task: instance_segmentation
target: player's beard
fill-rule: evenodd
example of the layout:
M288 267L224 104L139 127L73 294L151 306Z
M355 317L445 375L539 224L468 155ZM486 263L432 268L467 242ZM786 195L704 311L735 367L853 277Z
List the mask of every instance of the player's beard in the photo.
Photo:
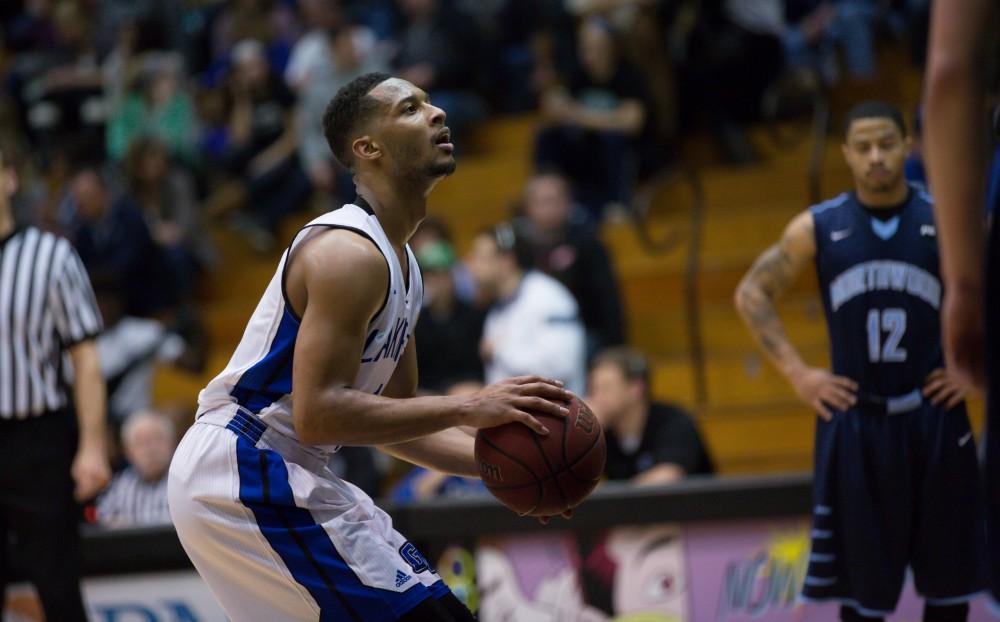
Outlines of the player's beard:
M457 164L456 160L452 157L445 160L432 161L425 169L425 176L432 178L437 178L451 175L456 170Z
M454 157L445 157L441 155L437 147L433 146L434 152L433 157L425 159L426 152L415 146L404 146L399 151L397 161L402 162L412 162L416 163L425 160L424 162L408 172L406 176L415 182L438 179L450 175L455 171L457 164Z

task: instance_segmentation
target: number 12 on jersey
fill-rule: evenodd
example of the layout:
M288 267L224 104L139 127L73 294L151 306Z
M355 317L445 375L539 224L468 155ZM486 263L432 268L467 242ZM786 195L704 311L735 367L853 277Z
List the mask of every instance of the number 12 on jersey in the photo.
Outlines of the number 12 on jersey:
M906 311L899 308L889 308L884 310L872 309L868 312L867 321L867 329L869 358L870 362L906 362L907 352L905 348L898 348L906 329L907 319ZM883 332L887 333L885 340L881 340Z

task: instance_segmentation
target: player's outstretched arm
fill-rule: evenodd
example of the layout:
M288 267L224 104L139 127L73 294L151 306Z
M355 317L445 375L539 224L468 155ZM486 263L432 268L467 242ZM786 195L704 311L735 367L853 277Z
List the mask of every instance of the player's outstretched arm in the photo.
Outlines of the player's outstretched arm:
M757 343L771 361L789 381L800 397L827 420L832 416L827 404L844 411L856 401L853 392L858 388L852 380L834 375L826 370L809 367L789 340L775 308L775 302L791 286L807 265L813 261L816 251L812 212L806 211L796 216L787 226L778 242L762 253L739 284L735 293L735 306Z
M985 385L985 371L982 262L985 236L983 213L985 179L986 127L975 120L984 118L985 66L981 52L986 28L991 22L987 17L989 0L954 0L936 3L933 9L925 98L925 127L927 168L935 201L934 209L941 252L942 271L946 286L942 318L943 340L949 368L980 387Z
M518 421L543 434L543 425L528 413L529 409L564 417L564 409L548 400L565 398L566 392L554 383L540 378L523 378L490 387L472 396L393 399L352 389L358 373L368 324L383 305L388 285L388 271L384 257L370 241L347 230L330 230L303 244L289 263L286 286L289 301L302 318L296 342L293 367L293 423L300 441L307 444L379 445L404 442L458 425L485 427Z

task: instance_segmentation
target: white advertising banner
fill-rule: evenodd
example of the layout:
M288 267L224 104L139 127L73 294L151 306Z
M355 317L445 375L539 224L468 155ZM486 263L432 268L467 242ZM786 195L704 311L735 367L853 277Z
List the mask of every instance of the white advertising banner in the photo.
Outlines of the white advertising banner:
M202 580L193 570L164 573L88 578L83 581L83 594L92 622L227 622L227 618ZM40 622L43 618L33 589L25 585L9 587L3 622Z

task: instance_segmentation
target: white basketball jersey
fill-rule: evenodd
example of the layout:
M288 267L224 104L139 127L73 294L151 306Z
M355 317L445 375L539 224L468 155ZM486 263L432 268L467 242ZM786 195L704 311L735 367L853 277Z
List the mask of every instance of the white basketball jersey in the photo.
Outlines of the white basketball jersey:
M405 251L409 266L409 288L396 255L377 218L366 202L359 198L357 202L327 213L310 222L299 231L280 260L277 270L249 321L243 336L228 365L199 395L199 415L212 410L243 408L252 412L273 428L296 439L292 421L292 401L295 397L292 382L293 354L300 321L288 302L284 287L285 269L290 256L301 244L312 236L332 228L351 230L369 239L379 248L389 267L390 279L384 305L367 327L359 371L351 388L378 395L391 378L412 334L422 306L422 280L416 260L408 244ZM335 450L335 445L322 449ZM346 299L351 292L343 292Z

